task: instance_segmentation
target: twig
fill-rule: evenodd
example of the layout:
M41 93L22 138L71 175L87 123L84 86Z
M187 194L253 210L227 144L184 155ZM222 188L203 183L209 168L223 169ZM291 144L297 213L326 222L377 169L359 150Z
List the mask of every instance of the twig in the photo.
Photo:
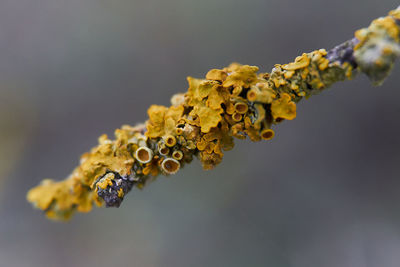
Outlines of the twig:
M66 220L76 211L83 212L90 211L94 203L100 206L104 204L108 207L118 207L127 193L135 186L141 188L160 174L170 175L175 173L186 164L191 162L194 155L199 158L205 169L210 169L220 163L224 152L233 148L233 137L244 139L248 136L252 141L269 140L274 137L274 132L271 128L285 120L293 120L296 116L296 103L317 93L339 81L352 79L357 73L362 72L368 75L374 85L380 85L389 74L396 58L400 53L400 8L390 12L388 16L374 20L369 27L357 31L354 38L328 51L321 49L297 57L294 62L282 65L276 64L271 73L257 73L258 67L234 63L223 69L212 69L206 75L205 80L188 77L189 89L185 94L174 95L171 100L173 106L169 107L154 105L148 109L149 120L144 124L133 127L126 125L115 131L115 140L111 140L105 135L99 137L99 145L82 156L80 164L65 181L55 182L48 179L28 192L27 199L40 209L44 210L48 218Z

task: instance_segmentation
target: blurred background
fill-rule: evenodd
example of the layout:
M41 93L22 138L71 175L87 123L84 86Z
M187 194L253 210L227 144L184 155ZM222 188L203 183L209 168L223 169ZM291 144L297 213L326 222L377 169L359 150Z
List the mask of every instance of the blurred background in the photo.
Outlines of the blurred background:
M0 0L0 267L33 266L251 266L348 267L369 266L399 267L400 263L400 103L400 70L398 65L382 87L373 88L364 76L350 82L336 84L333 88L298 105L298 118L275 127L276 137L270 142L237 141L235 149L227 153L222 164L212 171L203 171L197 160L170 178L161 177L143 191L133 190L119 209L96 209L88 214L77 214L69 223L56 223L48 220L25 200L26 191L44 178L64 179L78 163L80 155L97 144L97 137L104 133L112 135L115 127L145 121L147 108L152 104L168 105L171 95L187 90L186 76L203 77L210 68L221 68L234 61L259 66L262 71L270 71L275 63L287 63L303 52L332 47L352 37L354 30L368 25L372 19L384 15L400 3L393 0L324 1L256 0L239 1L151 0Z

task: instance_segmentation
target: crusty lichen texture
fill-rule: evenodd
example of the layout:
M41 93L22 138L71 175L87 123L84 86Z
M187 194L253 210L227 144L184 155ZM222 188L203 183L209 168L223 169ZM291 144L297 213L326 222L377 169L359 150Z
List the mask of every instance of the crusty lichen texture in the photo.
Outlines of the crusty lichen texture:
M149 118L146 123L133 127L125 125L115 131L115 140L103 135L99 138L99 144L81 157L80 164L65 181L56 182L47 179L27 193L27 199L40 209L44 211L49 218L63 220L70 218L75 211L87 212L92 209L93 204L119 207L125 195L134 187L142 188L151 180L161 174L166 175L175 174L195 157L199 158L205 169L211 169L221 162L225 151L232 149L234 145L234 138L242 139L249 138L253 141L268 140L273 139L275 126L285 120L293 120L297 114L296 103L303 99L319 93L334 83L351 78L359 72L363 72L369 76L374 84L380 84L389 73L396 58L399 54L400 9L390 11L388 16L374 20L368 28L357 31L354 38L328 51L321 49L297 57L294 62L282 65L276 64L271 73L259 73L258 67L234 63L224 69L211 69L203 79L188 77L189 88L185 94L177 94L172 97L170 107L154 105L147 110Z

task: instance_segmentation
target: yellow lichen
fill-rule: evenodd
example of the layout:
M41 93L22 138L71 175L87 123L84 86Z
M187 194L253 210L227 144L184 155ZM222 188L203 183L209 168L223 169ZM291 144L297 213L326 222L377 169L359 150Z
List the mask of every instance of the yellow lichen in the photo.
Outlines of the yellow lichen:
M206 79L211 80L221 81L221 82L225 80L227 76L227 73L225 71L217 69L211 69L206 75Z
M124 196L124 192L122 188L121 187L118 191L118 197L122 198Z
M230 98L229 91L225 88L221 87L217 87L213 90L211 91L206 102L207 106L215 110L221 110L221 105L224 104L228 103L228 102Z
M280 118L283 119L291 120L295 118L296 116L296 105L291 99L290 95L286 93L283 93L280 98L273 101L271 105L271 114L274 119Z
M307 67L310 63L310 59L306 53L303 53L303 55L296 58L294 62L287 64L283 65L282 67L283 69L288 71L292 71L303 68Z
M155 138L163 136L169 134L174 133L176 125L176 123L181 117L185 108L182 105L178 106L172 106L168 108L164 106L152 105L148 111L149 119L146 125L147 129L146 135L151 138Z
M198 117L200 122L201 130L202 132L207 133L212 129L210 128L216 127L218 124L222 119L221 115L223 111L222 107L216 110L209 107L207 107L204 103L201 105L195 106L191 114L199 116Z
M188 77L187 79L189 83L188 96L193 100L189 101L189 104L195 104L194 100L198 100L200 101L209 95L211 91L219 86L219 83L215 81L211 81L199 79L191 78L193 77Z
M116 176L112 173L109 173L107 174L101 179L97 182L97 186L102 189L106 189L107 187L112 185L112 181L115 177Z
M256 72L258 71L258 67L254 66L244 65L240 66L235 67L233 72L231 72L223 83L223 86L226 87L234 86L239 87L249 87L257 82L257 77Z
M90 211L93 205L111 205L118 206L130 187L142 188L159 174L173 174L197 156L205 169L211 169L221 162L225 152L234 147L233 137L244 139L248 137L253 141L268 140L272 139L276 133L270 128L284 120L293 120L296 116L296 102L318 93L335 82L346 79L351 79L358 69L367 73L358 59L362 51L370 52L370 47L376 46L376 40L385 39L385 44L380 46L381 55L374 60L373 65L386 71L390 70L392 62L397 55L400 29L395 20L400 18L400 9L391 12L390 16L373 21L370 27L357 31L355 35L359 42L353 49L357 66L350 61L333 60L323 48L296 58L294 62L282 65L276 64L271 73L257 73L258 67L233 63L224 69L212 69L206 74L205 79L187 78L189 85L188 91L183 94L177 94L172 97L170 107L153 105L148 109L148 119L145 123L133 127L125 125L115 131L115 139L111 139L106 135L100 136L98 145L82 156L79 165L65 181L55 182L48 179L28 192L27 199L40 209L44 210L49 218L58 219L68 219L75 211L84 212Z
M258 83L254 86L251 87L247 94L247 99L251 102L259 102L267 104L271 103L274 98L276 97L276 93L272 88L268 86L268 84L264 82L265 83Z
M167 107L163 106L156 105L152 105L148 110L149 119L146 126L147 130L146 135L151 138L153 138L158 137L163 135L165 131L164 127L165 119L165 114L167 110Z
M390 16L398 20L400 20L400 8L396 8L398 9L392 10L389 12L389 16Z
M156 177L159 173L160 172L159 167L160 158L157 156L155 157L154 157L152 161L145 166L142 171L145 176L150 175L154 177Z

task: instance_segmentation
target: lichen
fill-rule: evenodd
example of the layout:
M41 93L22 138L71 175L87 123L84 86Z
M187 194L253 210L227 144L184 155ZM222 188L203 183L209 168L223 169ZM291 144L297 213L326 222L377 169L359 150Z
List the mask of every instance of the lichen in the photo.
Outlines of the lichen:
M75 211L89 212L94 204L117 208L132 187L142 188L160 174L170 175L176 173L195 157L199 158L205 169L212 169L222 161L225 151L232 149L234 145L233 138L243 139L248 138L253 141L270 140L275 136L274 127L285 120L292 120L297 116L296 103L303 99L319 93L336 82L353 78L357 72L365 72L375 84L380 84L392 67L394 59L399 55L399 28L400 10L393 10L387 17L374 20L370 27L357 31L353 39L328 51L322 49L303 54L290 63L281 65L277 63L271 73L258 73L258 67L234 63L225 68L209 70L204 79L188 77L189 87L187 93L174 95L171 100L171 107L152 105L148 110L149 119L143 124L133 127L125 125L115 131L115 139L111 140L104 134L99 139L99 144L90 151L82 156L80 164L65 181L56 182L47 179L28 192L27 199L53 219L68 219Z
M277 99L272 102L271 107L271 114L274 120L283 119L291 120L295 118L296 116L296 104L292 101L291 100L291 96L287 93L283 93L280 98Z
M356 31L355 36L360 42L354 47L354 55L361 71L368 75L369 77L375 85L380 85L390 73L392 69L394 61L400 54L399 40L400 42L399 13L399 9L391 11L388 16L374 20L369 27Z

